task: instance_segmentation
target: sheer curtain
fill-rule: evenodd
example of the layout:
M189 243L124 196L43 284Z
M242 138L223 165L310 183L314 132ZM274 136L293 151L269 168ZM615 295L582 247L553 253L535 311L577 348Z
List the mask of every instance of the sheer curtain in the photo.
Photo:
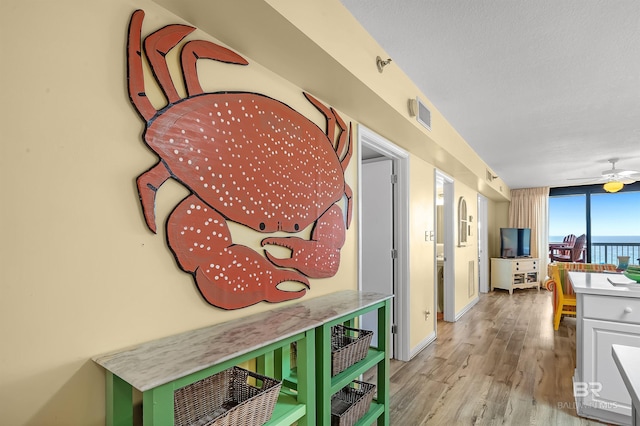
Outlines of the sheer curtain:
M526 228L531 228L531 256L540 259L540 263L541 281L547 269L548 260L548 211L549 187L543 187L539 188L528 188L511 190L511 202L509 208L509 227Z

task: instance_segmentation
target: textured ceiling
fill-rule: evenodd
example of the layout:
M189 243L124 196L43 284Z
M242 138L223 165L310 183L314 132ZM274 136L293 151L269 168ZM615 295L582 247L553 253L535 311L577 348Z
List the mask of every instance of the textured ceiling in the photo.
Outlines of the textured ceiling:
M394 60L389 66L400 67L478 154L511 188L547 186L566 186L593 182L568 179L599 176L601 171L612 168L607 159L618 158L617 169L640 170L640 0L405 0L392 2L387 0L341 0L344 5L382 47L380 54Z

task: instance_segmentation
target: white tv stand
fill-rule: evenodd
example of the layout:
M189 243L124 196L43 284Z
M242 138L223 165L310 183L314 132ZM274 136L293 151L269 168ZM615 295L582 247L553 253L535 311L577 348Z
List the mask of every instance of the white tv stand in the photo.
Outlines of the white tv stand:
M508 290L511 295L514 289L535 288L539 289L540 285L539 264L539 258L491 258L491 290L498 288Z

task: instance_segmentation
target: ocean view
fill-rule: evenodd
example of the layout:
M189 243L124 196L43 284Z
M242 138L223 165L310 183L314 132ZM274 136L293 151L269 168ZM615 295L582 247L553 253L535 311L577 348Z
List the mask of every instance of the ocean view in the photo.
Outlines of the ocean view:
M635 243L640 244L640 235L636 236L593 236L591 243ZM566 235L560 236L549 236L549 242L562 242L565 236ZM576 234L577 237L580 234Z
M640 256L640 236L593 236L591 243L591 263L605 263L618 264L617 255L629 256L629 264L638 264ZM549 242L561 242L565 236L549 236Z

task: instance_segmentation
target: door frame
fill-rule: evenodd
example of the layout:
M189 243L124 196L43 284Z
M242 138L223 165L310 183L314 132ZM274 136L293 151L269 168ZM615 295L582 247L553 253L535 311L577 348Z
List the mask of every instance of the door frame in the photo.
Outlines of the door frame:
M443 197L444 205L443 209L444 247L444 275L443 320L449 322L456 322L455 301L455 248L456 244L455 239L456 234L455 215L455 196L454 179L436 168L434 183L434 196L437 197L437 191L435 186L442 183L443 189ZM437 304L437 285L435 285L434 294L434 300ZM437 274L437 266L436 253L434 252L434 263ZM435 209L436 199L434 198L434 209Z
M479 293L489 293L489 270L488 239L488 201L486 197L478 193L477 233L479 241L478 248L479 252L478 255L479 267L478 278L479 282L478 285Z
M397 255L394 265L393 299L395 318L391 319L396 326L395 341L392 357L402 361L410 361L410 327L409 248L409 153L385 138L362 125L357 124L358 143L357 155L358 159L358 195L362 186L362 147L365 146L392 160L394 174L397 176L397 182L394 186L394 205L393 209L394 235L394 244ZM361 233L362 213L361 197L357 196L358 216L358 290L363 291L362 274L362 237Z

